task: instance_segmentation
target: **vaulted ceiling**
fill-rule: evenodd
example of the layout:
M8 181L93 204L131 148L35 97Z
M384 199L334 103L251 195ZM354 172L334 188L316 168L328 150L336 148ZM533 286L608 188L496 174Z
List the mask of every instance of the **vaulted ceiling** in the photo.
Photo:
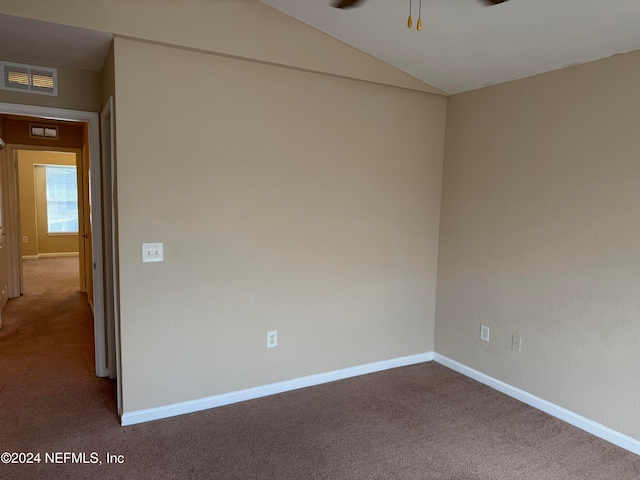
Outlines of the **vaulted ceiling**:
M640 0L512 0L488 8L479 0L422 0L422 31L416 29L420 0L365 0L360 7L343 10L332 8L333 0L259 0L264 3L325 33L357 48L449 94L453 94L595 60L617 54L640 49ZM7 16L0 13L0 57L100 71L111 41L111 34ZM414 20L412 29L406 28L410 4Z
M515 0L489 7L478 0L422 0L422 32L415 29L420 0L412 0L413 29L407 28L410 0L367 0L359 7L343 10L330 7L334 0L260 0L272 7L355 47L448 93L452 94L529 76L622 53L640 49L640 0Z

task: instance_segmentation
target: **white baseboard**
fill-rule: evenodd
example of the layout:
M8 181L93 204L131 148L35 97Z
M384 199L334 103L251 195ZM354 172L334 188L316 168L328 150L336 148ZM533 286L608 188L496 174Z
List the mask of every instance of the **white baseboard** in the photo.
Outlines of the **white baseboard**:
M79 252L57 252L55 253L42 253L38 254L38 257L41 258L62 257L68 257L79 256Z
M174 404L124 413L121 416L121 425L126 426L199 411L303 388L399 367L432 361L436 362L520 401L633 453L640 455L640 441L616 431L522 390L500 381L442 355L432 352L419 354L372 363L299 378L291 380Z
M382 361L298 378L291 380L208 397L155 408L146 409L124 413L121 417L121 424L125 426L199 411L294 390L385 370L426 362L433 360L433 352L419 354Z
M54 253L42 253L34 255L23 255L22 258L23 260L32 259L48 258L59 257L78 257L80 253L76 252L58 252Z
M520 401L555 417L635 454L640 455L640 441L623 434L559 406L503 382L439 354L434 353L433 357L434 361Z

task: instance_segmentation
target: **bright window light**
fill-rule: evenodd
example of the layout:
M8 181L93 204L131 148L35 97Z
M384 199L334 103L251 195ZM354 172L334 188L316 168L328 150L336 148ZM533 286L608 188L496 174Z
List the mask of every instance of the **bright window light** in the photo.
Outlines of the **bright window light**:
M78 233L78 208L77 191L76 170L76 166L46 166L46 186L48 233Z

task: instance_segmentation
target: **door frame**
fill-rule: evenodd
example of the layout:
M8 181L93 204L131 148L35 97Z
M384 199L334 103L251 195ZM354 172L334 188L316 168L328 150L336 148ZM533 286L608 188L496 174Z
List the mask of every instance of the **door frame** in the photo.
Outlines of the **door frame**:
M7 183L11 181L7 194L3 201L8 206L4 211L8 213L7 218L15 214L15 219L11 218L12 225L17 224L16 232L21 232L22 212L20 208L19 190L18 186L19 178L17 160L19 151L71 153L75 155L77 172L81 175L83 160L82 148L76 147L55 147L12 143L6 146L7 153L14 168L10 169L9 162L3 167L2 177L7 177ZM14 279L9 283L9 299L16 298L24 294L22 271L22 262L23 258L22 243L20 239L21 233L18 233L19 250L17 253L19 260L17 275L19 279L18 283L12 285ZM79 196L78 209L79 219L83 217L84 206L82 200L82 192L85 188L81 178L77 178L77 187ZM85 270L84 259L84 245L79 240L78 245L79 269L79 277ZM78 239L82 238L84 231L79 221ZM80 293L86 290L81 278L79 278ZM13 255L12 251L7 255Z
M102 162L104 239L105 277L105 315L107 338L107 360L109 365L108 374L111 379L121 379L119 304L119 287L117 257L117 218L116 185L114 99L111 95L100 114L100 130L102 142ZM122 416L122 383L117 381L117 398L118 414Z
M8 157L8 152L5 148L6 144L2 138L0 138L0 159L1 167L8 162L2 159L3 154ZM6 247L6 235L4 231L6 228L3 223L2 230L0 234L5 236L5 249ZM2 327L1 308L0 310L0 328ZM4 197L0 203L2 203L3 209L5 204ZM3 196L4 194L4 188L1 188ZM7 263L7 278L8 276L8 261ZM3 222L7 220L3 217ZM9 296L9 292L7 292L7 297ZM8 260L8 253L6 256ZM4 175L1 176L4 178ZM3 213L4 216L4 212Z
M91 198L91 220L92 236L93 292L95 363L96 375L100 377L108 377L105 329L104 304L102 228L102 198L100 148L99 134L100 130L100 119L98 113L38 106L16 104L0 102L0 113L27 116L48 119L80 122L88 124L88 149L90 168L89 186L92 193ZM11 213L8 220L12 222L12 234L7 236L8 252L11 258L8 264L10 279L20 281L21 246L20 241L20 233L17 228L17 192L15 182L16 175L13 175L13 182L9 183L11 197L8 207Z

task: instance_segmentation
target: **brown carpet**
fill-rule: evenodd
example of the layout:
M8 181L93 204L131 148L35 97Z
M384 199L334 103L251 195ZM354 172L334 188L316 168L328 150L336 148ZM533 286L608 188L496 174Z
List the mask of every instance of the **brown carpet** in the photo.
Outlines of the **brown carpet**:
M77 293L76 264L64 258L25 262L25 296L10 302L2 315L4 325L0 333L0 452L40 452L42 464L0 465L0 478L173 479L427 479L450 480L519 479L604 479L619 480L640 478L640 458L434 363L401 368L183 416L122 428L115 415L114 382L94 377L91 314L83 295ZM45 452L68 452L97 454L103 465L45 464ZM105 453L124 455L125 464L105 464Z

